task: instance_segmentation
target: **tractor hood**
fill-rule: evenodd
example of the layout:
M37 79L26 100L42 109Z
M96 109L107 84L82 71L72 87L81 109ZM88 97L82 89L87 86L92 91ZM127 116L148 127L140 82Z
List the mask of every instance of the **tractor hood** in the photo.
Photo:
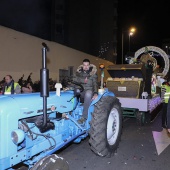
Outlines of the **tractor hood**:
M24 115L25 115L26 118L29 114L31 116L44 113L43 112L43 99L44 98L40 97L40 93L32 93L28 94L24 94L6 95L2 95L0 98L0 110L4 112L8 107L8 109L11 108L11 110L15 108L18 108L18 114ZM77 103L77 98L73 98L74 94L73 91L68 91L66 92L61 92L61 95L59 96L56 95L56 92L51 92L49 93L49 97L47 97L47 112L51 112L51 107L54 106L55 106L56 110L55 108L54 112L59 112L61 113L68 112L74 109Z

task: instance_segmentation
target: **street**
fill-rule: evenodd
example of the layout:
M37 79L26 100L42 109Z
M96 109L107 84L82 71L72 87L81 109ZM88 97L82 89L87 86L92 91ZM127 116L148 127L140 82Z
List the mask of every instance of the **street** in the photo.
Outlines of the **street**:
M63 157L67 160L69 164L70 170L128 170L170 170L170 147L168 146L163 149L158 155L158 153L153 136L153 132L158 133L162 131L161 124L161 111L156 118L151 122L147 118L145 125L143 126L138 125L135 118L124 118L123 123L123 130L121 140L116 154L112 157L108 158L104 157L100 157L94 154L90 149L88 142L88 138L78 144L72 144L57 153L58 155ZM163 145L166 142L162 141ZM168 136L169 140L170 142L170 138Z

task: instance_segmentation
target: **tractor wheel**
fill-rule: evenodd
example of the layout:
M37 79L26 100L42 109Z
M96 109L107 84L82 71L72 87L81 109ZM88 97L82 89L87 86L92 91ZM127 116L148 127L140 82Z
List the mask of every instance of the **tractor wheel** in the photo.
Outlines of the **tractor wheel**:
M109 157L115 152L118 147L120 141L122 130L122 112L121 105L119 101L116 97L110 96L104 96L96 103L92 117L91 124L91 128L89 132L90 137L89 142L92 151L98 155L101 156L106 157L104 156Z
M69 167L67 162L61 157L56 156L58 155L53 154L49 156L47 156L38 161L31 170L69 170Z

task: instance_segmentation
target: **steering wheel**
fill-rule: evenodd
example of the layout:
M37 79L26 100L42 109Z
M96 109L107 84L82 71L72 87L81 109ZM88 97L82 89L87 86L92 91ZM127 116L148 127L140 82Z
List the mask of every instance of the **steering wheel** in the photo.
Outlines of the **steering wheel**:
M73 81L70 81L69 84L72 84L77 85L73 87L74 93L73 99L75 97L79 97L80 95L80 93L84 91L84 88L81 83ZM71 100L72 99L68 100L71 101ZM78 87L77 88L77 86L78 86Z

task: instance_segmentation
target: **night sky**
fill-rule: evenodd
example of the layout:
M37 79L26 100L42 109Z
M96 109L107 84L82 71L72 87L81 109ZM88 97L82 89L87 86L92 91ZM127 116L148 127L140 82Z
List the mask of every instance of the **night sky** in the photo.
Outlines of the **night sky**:
M39 37L44 39L48 39L50 38L51 22L51 0L27 0L29 1L21 0L0 0L0 25L2 25L13 29L22 32Z
M137 1L129 0L130 1L124 0L119 0L119 7L118 11L119 17L119 28L124 28L124 30L127 30L132 26L136 27L137 31L136 32L131 38L131 50L134 51L144 46L148 46L150 45L155 46L162 47L163 38L164 39L170 39L170 23L169 25L170 20L169 19L170 13L168 1L164 1L164 0L160 1L148 0ZM128 47L128 41L129 37L126 33L126 40L125 45L127 44Z
M168 1L161 0L157 2L153 0L144 0L140 1L128 0L130 1L124 0L118 0L118 50L122 49L121 48L121 36L122 30L128 30L132 26L136 27L137 31L130 39L130 45L131 51L135 51L142 47L150 45L155 46L162 47L163 39L167 39L170 38L170 26L169 21L170 11ZM31 0L27 1L23 0L0 0L0 25L1 25L23 32L45 39L49 40L51 35L51 4L52 0ZM129 44L129 37L127 31L124 34L124 43L125 51L127 51Z

